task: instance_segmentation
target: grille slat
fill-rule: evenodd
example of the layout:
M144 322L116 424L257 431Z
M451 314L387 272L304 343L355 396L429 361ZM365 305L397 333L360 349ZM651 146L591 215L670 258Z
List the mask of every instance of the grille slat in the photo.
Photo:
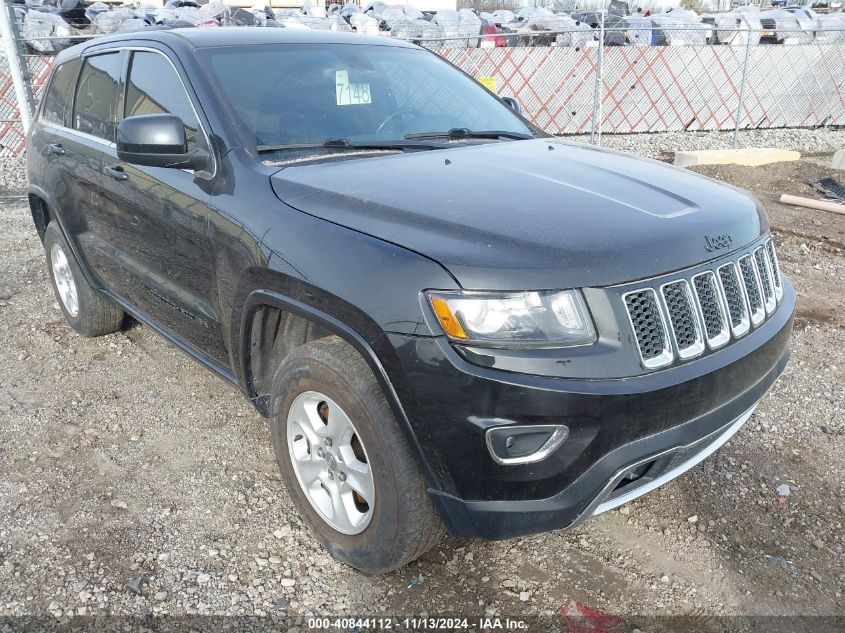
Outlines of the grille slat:
M712 270L704 270L689 278L680 277L659 286L639 288L622 295L643 367L651 369L670 365L675 359L686 360L699 356L708 347L714 350L728 343L732 338L740 338L764 321L768 315L774 312L783 295L783 280L772 241L770 237L765 243Z
M763 296L764 306L767 314L771 314L774 310L776 306L776 302L775 293L770 266L763 246L754 251L754 261L763 292Z
M760 324L765 317L765 312L759 278L752 259L751 255L745 255L739 259L739 266L747 299L750 308L751 322L755 326Z
M725 344L730 338L728 319L719 289L713 272L708 271L693 277L693 285L708 344L713 349Z
M731 329L735 337L742 337L750 328L750 321L748 305L736 265L731 262L719 268L718 271L721 287L731 320Z
M682 279L662 286L662 291L678 353L681 358L689 358L702 352L704 347L701 329L694 306L688 282Z
M783 295L783 288L779 264L775 250L773 240L769 239L765 245L772 273L774 283L776 299L779 303Z
M653 289L644 289L626 294L624 298L629 318L633 329L643 365L648 368L659 367L670 363L673 357L668 339L666 326Z

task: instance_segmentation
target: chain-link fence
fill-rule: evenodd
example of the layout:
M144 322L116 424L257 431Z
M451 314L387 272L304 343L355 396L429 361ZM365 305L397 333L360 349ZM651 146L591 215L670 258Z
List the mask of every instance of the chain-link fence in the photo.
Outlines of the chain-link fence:
M10 156L14 157L22 155L25 151L26 141L25 126L21 117L21 105L13 85L7 56L3 55L0 60L0 157ZM24 54L19 56L24 78L33 96L33 103L37 103L48 79L54 58L42 55ZM29 106L31 113L33 106ZM24 103L26 108L27 99Z
M763 29L751 24L662 23L658 20L623 21L599 11L564 29L464 34L458 31L437 34L394 27L392 33L436 51L499 95L517 97L527 118L552 134L589 134L593 142L600 143L602 133L628 133L719 130L734 131L734 144L739 130L767 128L845 126L845 23L812 30L788 28ZM25 150L25 122L21 116L21 104L28 111L39 98L52 66L53 55L43 52L56 50L83 36L31 34L22 38L19 23L10 25L15 42L4 44L6 55L0 62L0 156L20 156ZM16 94L13 78L15 64L8 55L14 55L33 98Z

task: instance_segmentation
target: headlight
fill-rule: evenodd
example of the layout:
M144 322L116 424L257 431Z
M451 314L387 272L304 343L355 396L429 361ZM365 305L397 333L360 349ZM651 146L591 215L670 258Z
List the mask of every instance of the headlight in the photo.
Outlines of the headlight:
M427 294L437 318L447 335L454 340L469 343L484 343L548 347L581 345L596 342L596 334L592 321L580 292L575 290L552 292L485 293L432 291Z

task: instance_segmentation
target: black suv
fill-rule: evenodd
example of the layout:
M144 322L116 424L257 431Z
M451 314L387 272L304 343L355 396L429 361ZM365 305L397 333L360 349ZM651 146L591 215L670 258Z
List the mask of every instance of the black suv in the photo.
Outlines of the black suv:
M544 134L520 116L514 100L501 100L431 52L399 41L328 32L228 28L140 32L100 38L61 52L29 138L29 199L57 295L69 324L84 337L115 332L128 312L243 391L272 426L273 446L284 480L305 521L334 556L360 569L375 573L400 567L432 547L445 527L455 535L498 539L569 527L658 487L705 458L740 428L786 364L796 294L779 268L764 211L752 196L661 163L562 141Z

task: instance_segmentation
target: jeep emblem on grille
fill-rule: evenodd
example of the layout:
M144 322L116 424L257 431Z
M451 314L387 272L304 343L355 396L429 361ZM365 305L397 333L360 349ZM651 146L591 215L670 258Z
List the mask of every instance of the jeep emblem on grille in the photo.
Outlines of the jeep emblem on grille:
M716 235L705 235L705 248L710 252L726 248L731 246L733 241L729 233L723 233Z

